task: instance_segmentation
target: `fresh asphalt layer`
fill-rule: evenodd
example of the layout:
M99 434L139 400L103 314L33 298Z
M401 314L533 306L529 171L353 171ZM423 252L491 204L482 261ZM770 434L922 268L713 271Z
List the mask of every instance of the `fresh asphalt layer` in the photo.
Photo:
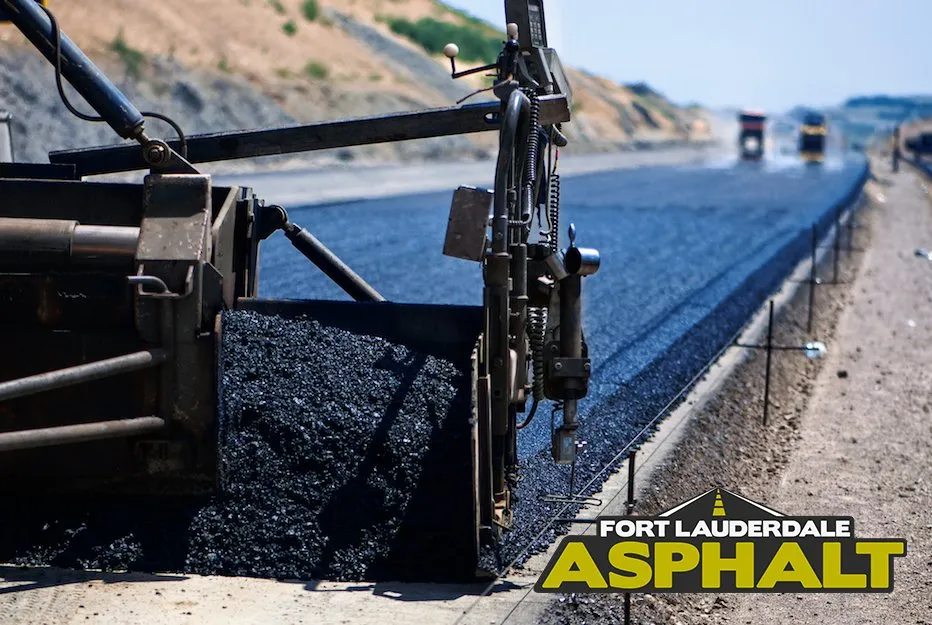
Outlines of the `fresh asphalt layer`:
M587 482L626 444L643 440L640 431L683 388L789 274L792 267L809 252L811 227L815 224L821 237L831 226L836 210L856 199L868 170L862 158L834 159L821 166L804 166L792 158L759 163L721 162L710 166L651 167L590 174L565 179L562 186L561 243L566 245L566 226L576 224L578 245L598 248L603 259L599 273L584 280L584 329L594 367L590 391L581 408L580 439L587 442L576 465L576 489ZM389 300L408 303L480 305L482 284L479 265L441 255L451 192L290 208L290 219L308 229ZM560 506L539 501L541 495L569 491L569 469L553 465L549 457L550 410L544 407L533 424L518 434L522 478L517 490L514 530L506 535L505 560L518 556ZM264 244L261 257L260 294L263 298L300 299L348 299L343 292L277 234ZM543 534L539 547L552 541L559 527Z

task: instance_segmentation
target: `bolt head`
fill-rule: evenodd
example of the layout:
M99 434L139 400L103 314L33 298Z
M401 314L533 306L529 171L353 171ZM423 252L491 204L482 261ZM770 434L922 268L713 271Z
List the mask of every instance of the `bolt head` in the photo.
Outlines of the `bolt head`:
M554 364L555 371L556 370L561 370L563 367L562 363L558 362Z
M167 155L167 151L163 145L157 144L151 144L146 149L146 160L151 164L159 164L163 162Z

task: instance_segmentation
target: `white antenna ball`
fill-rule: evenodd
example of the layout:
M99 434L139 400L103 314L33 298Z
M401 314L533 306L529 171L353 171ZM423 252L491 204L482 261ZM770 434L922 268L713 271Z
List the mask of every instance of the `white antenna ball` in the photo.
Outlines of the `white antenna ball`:
M459 53L459 47L453 43L449 43L444 47L443 51L445 56L451 59L453 59L457 57Z
M513 40L517 39L519 34L518 27L517 23L508 23L506 27L506 32L508 37Z

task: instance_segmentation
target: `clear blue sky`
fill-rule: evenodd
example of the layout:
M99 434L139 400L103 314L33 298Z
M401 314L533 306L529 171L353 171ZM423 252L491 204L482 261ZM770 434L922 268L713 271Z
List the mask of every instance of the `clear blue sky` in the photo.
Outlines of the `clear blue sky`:
M623 82L645 80L677 102L697 101L708 106L758 107L780 112L798 104L814 106L835 105L852 95L881 93L895 95L932 93L932 0L551 0L544 0L549 21L560 20L556 46L565 62ZM496 24L504 23L504 0L448 0L449 3Z

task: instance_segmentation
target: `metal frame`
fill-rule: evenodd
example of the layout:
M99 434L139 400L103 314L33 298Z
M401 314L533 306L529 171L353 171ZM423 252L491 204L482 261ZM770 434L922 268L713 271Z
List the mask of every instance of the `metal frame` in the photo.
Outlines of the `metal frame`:
M181 490L212 490L215 477L215 389L212 380L215 358L213 329L216 314L239 298L256 294L254 272L258 259L248 243L255 202L249 189L211 187L207 176L158 176L148 176L144 186L70 181L0 179L0 242L0 290L6 303L0 312L0 339L9 350L28 355L0 363L0 474L30 479L7 481L3 488L35 489L33 479L47 477L46 487L70 491L91 484L101 489L146 490L152 479L182 483ZM26 456L24 449L59 446L54 455ZM124 443L96 442L115 438L124 439Z
M313 151L346 147L493 131L501 128L500 105L497 101L483 103L345 120L266 130L240 131L191 136L187 138L187 162L202 163ZM49 157L51 163L74 165L79 176L86 176L145 169L150 167L138 145L122 145L52 152ZM552 124L570 120L569 106L564 95L541 97L541 118L543 123ZM170 140L168 144L174 151L180 147L180 142Z

